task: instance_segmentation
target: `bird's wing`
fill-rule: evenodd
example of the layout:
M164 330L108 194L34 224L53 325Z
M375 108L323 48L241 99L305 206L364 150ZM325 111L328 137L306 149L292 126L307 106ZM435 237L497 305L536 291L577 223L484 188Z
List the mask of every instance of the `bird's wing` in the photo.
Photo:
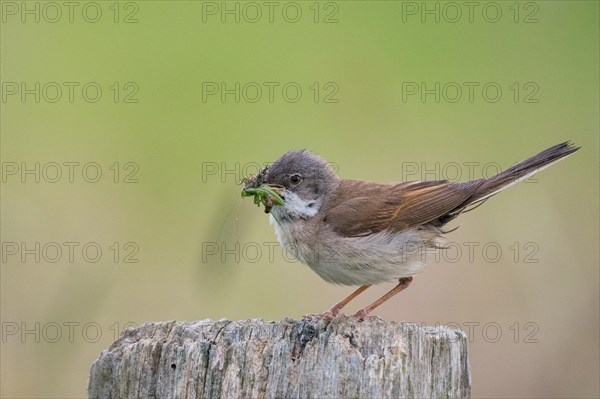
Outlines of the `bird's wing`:
M443 225L468 204L469 199L481 183L476 181L466 183L454 184L447 181L413 181L404 183L387 185L353 180L343 180L337 192L342 194L336 195L330 200L325 211L324 222L330 225L339 234L346 236L363 236L385 230L397 232L420 226L429 223Z

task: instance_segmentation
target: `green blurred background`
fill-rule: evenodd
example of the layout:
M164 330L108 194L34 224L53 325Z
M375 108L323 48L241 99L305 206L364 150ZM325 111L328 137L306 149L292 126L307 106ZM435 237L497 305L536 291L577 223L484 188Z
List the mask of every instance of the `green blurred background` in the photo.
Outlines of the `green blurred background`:
M457 325L469 333L473 388L475 397L599 397L599 142L599 2L593 1L475 2L472 17L463 3L373 1L274 3L272 18L266 5L259 3L172 1L75 3L71 23L67 6L60 6L62 17L44 2L2 2L1 36L2 265L1 270L1 397L85 397L89 366L128 323L139 324L147 321L261 318L275 320L323 310L353 289L328 285L306 267L285 259L266 216L248 200L240 201L237 181L259 163L271 162L289 149L308 148L334 163L341 177L393 182L408 178L444 178L444 165L460 165L460 180L467 179L472 162L474 177L482 177L487 162L506 167L561 141L572 140L583 149L572 157L496 197L452 224L462 226L449 237L463 249L457 261L435 260L410 288L375 312L386 319ZM352 312L385 292L390 286L375 287L349 307ZM440 99L406 92L424 82L430 90L439 82ZM240 83L240 99L206 92L224 82L230 90ZM97 262L87 261L81 251L86 243L93 259L95 245L103 250ZM96 184L83 179L82 166L94 162L85 176L90 180L98 167L103 174ZM503 250L498 262L493 252L482 254L483 246L490 243ZM71 183L64 162L79 162ZM20 175L23 168L33 169L39 162L40 182L34 174ZM61 164L62 178L52 184L55 163ZM471 102L464 81L477 83ZM477 242L472 260L466 255L471 242ZM65 242L75 242L72 263ZM290 101L299 85L303 93L297 102ZM72 102L65 82L75 82ZM93 103L94 87L100 87L103 95ZM254 103L256 84L264 90ZM274 87L272 102L264 82ZM64 251L54 263L56 246ZM456 86L464 88L456 103ZM21 243L34 252L22 254ZM496 86L503 93L493 102Z

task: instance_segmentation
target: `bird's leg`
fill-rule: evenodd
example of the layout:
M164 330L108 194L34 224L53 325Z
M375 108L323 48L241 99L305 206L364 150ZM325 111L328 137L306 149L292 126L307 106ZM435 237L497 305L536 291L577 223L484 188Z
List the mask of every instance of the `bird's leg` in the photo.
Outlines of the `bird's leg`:
M307 316L329 319L329 320L335 318L339 313L341 309L357 296L371 286L371 284L367 284L361 286L350 294L334 305L327 311L323 313L319 314L311 314Z
M403 290L409 286L413 279L413 277L406 277L399 279L398 285L391 290L373 303L365 308L357 312L353 317L358 318L360 322L365 319L372 310L373 310L389 299Z
M371 286L370 284L366 284L361 286L353 292L331 307L328 311L328 313L330 313L334 316L336 316L342 308L346 305L353 299L364 291Z

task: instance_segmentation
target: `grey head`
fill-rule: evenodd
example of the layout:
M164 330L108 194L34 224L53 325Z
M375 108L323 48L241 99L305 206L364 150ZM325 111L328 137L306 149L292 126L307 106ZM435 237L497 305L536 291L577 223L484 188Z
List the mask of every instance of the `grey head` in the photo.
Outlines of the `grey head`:
M339 180L330 164L321 157L306 150L289 151L273 163L259 172L247 183L245 187L257 187L265 183L278 191L284 202L284 206L273 206L273 214L281 220L306 219L316 215L329 196L339 186Z

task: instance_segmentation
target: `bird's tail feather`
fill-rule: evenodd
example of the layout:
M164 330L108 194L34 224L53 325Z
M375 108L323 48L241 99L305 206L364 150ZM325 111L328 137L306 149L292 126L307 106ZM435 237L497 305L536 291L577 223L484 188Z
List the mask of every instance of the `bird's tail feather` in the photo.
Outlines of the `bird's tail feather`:
M569 142L565 142L554 146L509 168L490 178L480 180L480 185L468 202L469 205L478 203L515 184L524 180L543 169L577 151L580 147L575 146Z

